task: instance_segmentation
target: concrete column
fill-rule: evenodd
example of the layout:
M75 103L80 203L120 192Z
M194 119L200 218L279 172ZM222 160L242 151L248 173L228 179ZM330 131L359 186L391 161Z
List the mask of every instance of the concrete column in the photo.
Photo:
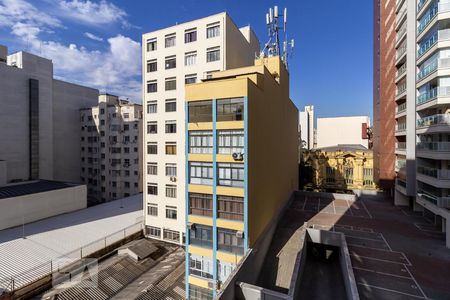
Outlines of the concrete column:
M395 190L394 200L394 204L397 206L409 206L409 202L408 197L399 192L400 191Z
M423 206L416 202L416 201L414 198L413 205L413 211L418 212L423 212L424 210Z

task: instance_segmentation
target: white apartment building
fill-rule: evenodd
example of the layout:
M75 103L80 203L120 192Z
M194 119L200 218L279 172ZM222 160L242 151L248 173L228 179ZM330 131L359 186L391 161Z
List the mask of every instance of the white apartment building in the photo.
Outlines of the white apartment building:
M143 85L143 102L144 106L143 125L144 173L143 178L145 223L147 236L180 244L184 243L184 236L186 224L186 195L185 179L186 169L185 138L186 132L185 123L186 113L184 97L186 84L192 84L211 77L212 72L253 65L255 56L260 50L259 40L249 26L238 28L226 12L144 34L142 39ZM200 139L200 143L213 143L206 139Z
M88 205L105 202L130 196L142 192L142 180L141 176L142 168L142 150L140 146L142 142L142 105L131 103L127 100L123 100L116 96L107 94L101 94L98 99L98 105L80 110L81 132L81 181L87 184Z
M370 118L367 116L350 116L348 117L340 117L318 118L317 121L317 148L331 147L333 146L346 144L349 145L361 145L368 149L369 138L368 140L367 128L370 126Z
M311 106L306 106L304 107L304 111L299 111L299 118L300 134L301 142L304 143L304 148L309 150L314 148L314 106L310 105Z

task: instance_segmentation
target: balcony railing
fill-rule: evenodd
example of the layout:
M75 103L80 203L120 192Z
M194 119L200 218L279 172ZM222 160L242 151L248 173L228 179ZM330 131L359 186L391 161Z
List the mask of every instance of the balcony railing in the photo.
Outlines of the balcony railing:
M450 152L450 142L420 142L418 143L417 144L417 150L433 151L438 152Z
M396 78L400 77L400 76L406 72L407 68L407 66L405 62L400 68L399 67L396 73Z
M406 6L405 7L405 8L397 14L396 20L396 24L400 24L399 23L403 18L407 11Z
M417 128L422 128L431 126L436 125L450 125L450 114L435 114L437 115L433 115L418 119L417 122Z
M395 163L395 168L398 170L402 169L406 167L406 160L404 159L397 159Z
M402 43L402 45L397 49L396 54L396 60L397 60L407 51L407 47L406 43Z
M417 171L418 173L431 177L441 180L450 180L450 170L444 169L440 169L422 166L418 166Z
M450 39L450 29L443 29L438 31L437 31L423 42L421 44L418 50L418 54L417 55L419 59L422 55L423 55L439 41L443 41L448 40Z
M396 107L396 112L397 114L402 112L406 110L406 102L405 102L401 104Z
M398 85L397 88L396 92L396 96L398 96L405 92L407 87L406 83L402 83Z
M400 40L406 32L407 28L406 24L408 23L404 22L401 27L398 31L396 37L396 42L399 42Z
M399 178L396 178L396 185L402 186L402 187L406 188L406 182L403 180Z
M418 3L417 8L417 12L418 12L422 9L424 5L428 0L419 0Z
M417 194L421 198L432 203L437 206L443 208L450 208L450 197L443 197L437 196L429 192L423 190L419 190Z
M397 142L396 145L396 149L401 150L405 150L406 148L406 142Z
M397 132L401 131L405 131L406 129L406 123L398 123L396 126L396 130Z
M431 23L431 22L437 14L439 9L437 4L433 4L435 5L431 6L425 15L421 20L419 25L417 29L417 34L420 34L427 26L427 25Z
M421 69L417 75L417 81L419 81L426 77L437 70L438 68L438 59L435 59L429 64L425 67Z
M417 105L420 105L425 103L431 101L437 97L450 97L450 87L443 86L441 87L436 87L425 92L418 96L416 101Z

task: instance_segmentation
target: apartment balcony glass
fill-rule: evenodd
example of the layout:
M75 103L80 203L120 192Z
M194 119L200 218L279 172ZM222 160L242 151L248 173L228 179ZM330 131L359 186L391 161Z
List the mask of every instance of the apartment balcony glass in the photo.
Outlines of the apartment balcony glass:
M422 8L424 5L428 0L419 0L418 3L417 8L417 12L419 12Z
M217 203L218 207L217 212L217 217L221 219L225 219L237 221L244 221L244 200L242 197L238 197L218 195L217 198Z
M406 102L405 102L401 104L396 107L396 112L397 114L402 112L406 110Z
M189 153L196 154L212 154L213 150L213 135L212 131L189 131Z
M221 130L217 132L218 134L218 154L231 154L236 152L240 153L244 153L244 130Z
M406 148L406 142L397 142L396 145L396 149L403 150L407 149Z
M244 100L241 96L240 98L236 98L220 99L217 100L217 121L240 121L244 120Z
M396 126L396 130L397 132L401 131L405 131L406 129L406 123L398 123Z
M431 177L441 180L450 180L450 170L444 169L440 169L422 166L418 166L417 171L418 173Z
M202 278L211 279L213 278L213 266L214 266L211 258L193 254L189 254L189 274L197 276Z
M212 208L213 201L212 196L213 195L209 194L189 193L189 214L194 215L210 217L212 217Z
M402 82L404 83L401 83L397 85L396 96L398 96L405 92L407 87L406 82Z
M223 251L239 255L243 255L244 253L244 239L240 237L238 237L237 232L238 231L228 229L218 228L217 232L218 236L218 243L217 247L219 251Z
M419 21L419 25L417 29L417 34L420 34L427 26L427 25L431 23L431 22L437 14L439 10L438 5L437 3L434 3L428 10L425 14Z
M450 114L435 114L437 115L433 115L422 118L417 119L417 128L422 128L431 126L436 125L450 125Z
M450 208L450 197L444 197L438 196L431 192L425 191L427 190L420 189L417 194L418 194L419 197L425 200L430 202L439 207L446 208Z
M397 49L396 54L396 60L398 60L405 52L406 54L407 48L407 46L405 42Z
M450 29L444 29L436 31L421 43L419 45L418 53L417 55L419 59L422 55L423 55L439 41L443 41L448 40L450 39Z
M189 162L189 183L191 184L208 185L212 185L213 183L213 167L212 163L204 162Z
M205 101L201 101L189 102L188 105L188 122L190 123L207 122L212 122L212 102L211 100L207 100Z
M401 27L397 32L396 38L396 42L399 42L400 40L406 32L407 28L406 24L408 23L406 22L404 22Z
M419 105L426 103L430 101L431 101L437 97L450 97L450 87L445 86L441 86L439 87L435 87L422 93L418 96L417 97L416 103Z
M397 69L396 76L396 78L398 78L406 72L407 68L407 66L405 62L401 67Z
M189 244L192 245L204 248L212 248L213 239L213 235L212 228L209 226L195 224L195 227L191 228L189 231Z
M236 163L218 163L218 184L221 186L239 187L240 188L244 187L244 165Z
M399 24L400 22L406 14L407 12L406 6L404 6L404 7L397 15L396 20L396 24Z
M418 143L417 144L417 150L433 151L438 152L450 152L450 142L420 142Z
M395 164L395 168L398 170L402 169L406 167L406 160L404 159L397 159Z
M417 75L417 81L419 81L426 77L437 70L440 64L440 62L441 61L436 58L422 67Z

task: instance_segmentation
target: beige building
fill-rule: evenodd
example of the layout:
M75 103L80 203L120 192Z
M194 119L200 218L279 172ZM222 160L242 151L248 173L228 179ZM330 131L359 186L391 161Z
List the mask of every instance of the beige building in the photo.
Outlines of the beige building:
M142 166L141 151L142 106L120 99L116 96L102 93L99 97L97 106L80 110L81 132L81 181L87 184L88 204L99 203L126 197L142 192L141 177Z
M334 146L340 144L346 144L361 145L368 149L369 141L367 133L367 129L370 125L370 120L368 116L351 116L349 117L342 117L320 118L317 119L317 143L316 147L319 148Z
M299 126L301 142L301 146L305 149L309 150L314 148L314 106L310 105L304 107L304 111L299 111Z
M144 136L142 145L144 150L144 169L146 173L143 177L145 219L147 236L172 242L182 244L186 226L186 187L185 182L186 158L184 152L186 146L185 85L199 82L203 79L211 78L213 72L239 67L252 65L256 54L260 51L258 39L249 27L238 28L225 12L215 15L144 34L142 38L143 86L144 122Z

